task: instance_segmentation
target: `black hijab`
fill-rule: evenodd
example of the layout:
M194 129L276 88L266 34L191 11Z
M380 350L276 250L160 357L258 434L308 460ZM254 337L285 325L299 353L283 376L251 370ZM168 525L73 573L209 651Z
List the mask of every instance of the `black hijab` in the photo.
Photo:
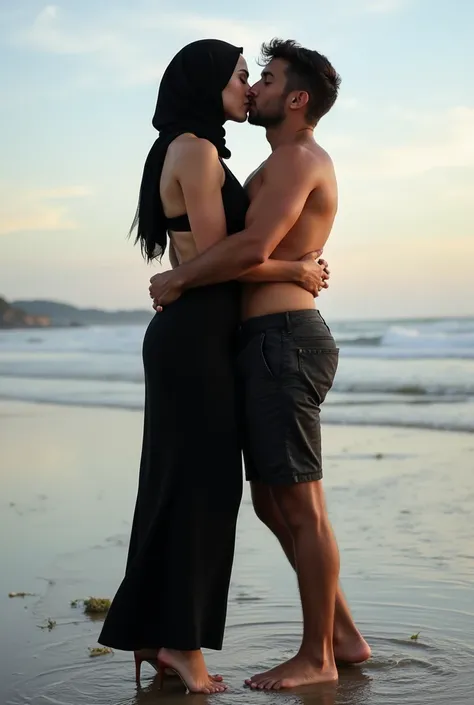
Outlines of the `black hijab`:
M143 255L148 262L164 254L167 243L166 221L159 192L160 179L168 146L179 135L187 132L208 140L215 145L221 158L230 158L230 153L226 146L224 125L225 117L222 99L222 92L232 75L243 49L219 40L210 39L193 42L182 49L173 59L165 71L161 81L156 108L152 123L159 132L159 136L152 147L145 162L137 211L130 233L137 226L136 243L140 242Z

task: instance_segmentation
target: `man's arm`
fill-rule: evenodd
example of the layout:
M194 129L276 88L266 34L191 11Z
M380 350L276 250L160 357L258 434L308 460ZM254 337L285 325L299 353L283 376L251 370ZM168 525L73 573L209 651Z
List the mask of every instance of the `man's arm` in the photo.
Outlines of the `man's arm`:
M329 272L327 262L319 258L322 253L322 249L311 253L296 261L287 261L268 258L262 265L255 267L240 277L237 281L248 283L293 282L309 292L316 298L321 290L328 287Z
M246 229L221 241L193 260L183 264L177 270L153 276L150 291L151 297L157 299L159 304L167 304L176 299L185 289L237 279L249 270L267 261L271 254L297 221L300 216L309 195L315 186L314 159L307 149L298 145L288 145L278 148L268 159L265 172L265 180L248 211Z
M273 282L289 282L298 283L301 279L305 265L299 261L288 261L284 260L268 259L264 263L249 270L238 278L238 281L250 283Z

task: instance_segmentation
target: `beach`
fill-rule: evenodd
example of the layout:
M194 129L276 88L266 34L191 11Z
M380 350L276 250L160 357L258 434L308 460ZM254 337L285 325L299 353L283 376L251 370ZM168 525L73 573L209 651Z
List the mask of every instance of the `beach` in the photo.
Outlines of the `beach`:
M471 516L474 503L474 436L470 433L370 425L366 424L324 424L324 468L328 507L340 548L342 584L358 624L373 649L373 658L363 666L341 669L339 686L273 694L251 692L243 687L244 678L294 654L302 632L296 580L273 536L254 517L247 488L242 502L224 651L207 654L210 671L223 673L231 690L211 699L228 704L264 702L291 705L374 705L394 703L472 703L474 642L474 547ZM88 648L96 647L100 624L70 602L91 596L111 598L123 574L136 489L142 429L142 414L122 408L66 406L3 400L0 404L0 518L1 536L0 615L2 627L0 672L2 701L8 705L55 703L63 705L121 705L187 702L181 684L169 679L163 692L157 691L152 669L145 665L142 692L136 692L132 654L119 652L91 659ZM32 596L9 598L10 592L28 592Z
M474 705L474 280L473 276L474 100L469 92L474 66L474 0L456 3L389 0L281 3L164 2L0 2L0 71L3 75L0 200L0 705ZM178 673L160 667L173 646L220 646L224 626L223 648L174 663L197 690L207 675L220 674L228 689L212 695L190 694ZM243 457L241 504L238 455L245 447L250 477L265 478L281 511L266 516L264 498L246 481ZM244 682L278 685L328 677L334 682L278 691L251 689ZM291 323L301 313L318 312L318 326L302 331ZM254 512L252 491L258 514L279 530L286 520L285 550ZM322 476L321 482L285 487L280 483ZM340 554L320 508L323 496ZM139 655L98 644L142 647ZM362 664L337 663L367 656Z

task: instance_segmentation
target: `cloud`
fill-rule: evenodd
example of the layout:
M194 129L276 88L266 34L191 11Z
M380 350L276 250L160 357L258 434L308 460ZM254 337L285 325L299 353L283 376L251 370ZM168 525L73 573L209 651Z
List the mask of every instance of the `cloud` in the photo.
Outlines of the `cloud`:
M116 37L111 33L104 33L79 29L69 30L60 25L60 11L58 7L53 5L48 5L40 11L30 27L24 29L17 33L16 42L30 48L54 54L70 55L96 53L111 50L116 42Z
M331 11L338 14L339 17L354 18L364 15L370 14L375 15L388 15L397 13L405 9L408 5L413 3L414 0L332 0L331 7Z
M343 133L336 134L329 140L336 152L339 171L349 177L365 177L389 180L400 180L423 176L437 170L469 168L474 167L474 108L467 106L457 106L444 111L433 113L409 112L393 107L384 111L380 109L374 112L378 125L364 124L364 133L358 134L354 128L351 134ZM387 130L393 123L393 142L399 142L387 146ZM381 124L385 126L382 136L378 136L377 129Z
M82 186L63 187L48 189L25 190L21 191L3 185L0 189L0 235L24 232L58 231L75 230L78 226L70 216L68 204L55 203L83 197L89 195L90 191Z
M223 17L211 17L192 14L168 14L157 18L158 26L181 33L191 33L195 39L205 36L214 36L239 46L243 46L246 54L253 51L258 51L263 41L277 35L279 30L277 25L270 25L266 22L253 21L249 22Z
M432 247L434 242L443 243L443 247L449 247L454 237L472 237L472 194L474 190L474 108L467 106L456 106L444 111L430 112L409 112L402 117L402 110L393 108L376 110L373 119L370 108L363 114L367 117L362 128L355 120L348 129L334 135L328 134L324 144L334 159L340 192L340 206L335 231L343 233L342 243L355 242L360 247L372 246L380 240L387 244L389 237L405 246Z
M6 214L0 211L0 235L3 235L24 232L58 231L73 230L77 227L75 223L68 219L64 208L53 208L40 207L33 208L31 214Z
M57 5L47 5L36 17L31 25L17 32L12 41L19 46L43 53L65 56L82 56L80 83L85 84L93 84L105 77L122 84L144 84L156 81L161 76L163 67L156 57L156 52L153 48L149 50L138 39L134 41L124 34L130 27L125 20L115 27L112 21L102 21L97 17L92 24L76 22L70 17L64 17ZM92 69L87 74L83 72L88 68ZM118 15L114 22L118 23ZM86 63L89 58L90 66Z
M363 8L365 12L377 14L387 14L391 13L396 12L404 8L406 4L406 0L371 0L365 4Z
M417 134L416 139L403 146L386 149L382 155L380 166L385 173L395 176L407 176L419 175L435 169L474 166L474 108L459 106L439 115L434 116L426 122L425 134Z
M93 70L81 78L81 84L94 83L106 77L119 84L134 85L153 83L158 81L170 56L157 53L164 47L169 48L171 39L175 51L186 42L212 35L245 47L245 53L257 53L262 40L277 33L277 27L263 22L235 20L227 17L205 16L187 13L140 12L128 13L118 12L112 17L95 16L93 20L82 17L80 21L62 13L57 5L47 5L39 13L31 24L17 32L12 41L19 46L43 53L65 56L82 56L82 71L88 59Z
M91 191L87 187L81 186L74 186L70 187L60 187L51 189L39 190L32 192L36 198L45 199L57 200L75 198L79 198L91 195Z

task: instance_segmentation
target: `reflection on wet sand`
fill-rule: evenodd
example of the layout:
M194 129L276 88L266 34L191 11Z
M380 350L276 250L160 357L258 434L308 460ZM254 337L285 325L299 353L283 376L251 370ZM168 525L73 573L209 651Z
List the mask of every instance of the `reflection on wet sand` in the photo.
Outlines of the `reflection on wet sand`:
M309 686L295 689L290 692L264 693L251 691L247 688L232 689L218 698L225 703L243 703L256 702L261 696L268 703L268 698L283 705L335 705L340 702L349 705L365 703L369 693L371 678L359 668L352 667L341 670L339 684L320 686L316 691ZM183 686L174 679L167 681L163 691L159 689L158 677L154 679L148 686L139 690L134 699L121 701L118 705L167 705L180 702L180 698L183 694ZM200 702L215 702L215 696L200 696Z
M228 625L223 652L206 654L210 671L222 673L230 687L229 692L211 698L226 705L263 702L267 705L365 705L471 704L474 684L474 620L472 528L469 520L474 506L474 439L468 435L396 429L329 427L325 429L326 483L329 509L341 549L343 586L357 622L373 650L372 660L360 667L341 669L339 686L299 689L291 692L257 693L244 687L244 680L256 672L268 669L294 654L300 640L301 625L295 577L273 536L255 519L248 495L244 497L239 523L237 551L229 604ZM124 569L130 518L136 493L137 463L141 437L140 415L117 411L15 405L10 414L3 413L0 426L0 535L0 595L2 655L0 662L0 694L5 705L145 705L189 702L179 679L168 679L162 692L151 668L143 672L142 690L136 690L132 655L122 652L90 658L90 649L96 647L102 615L88 615L70 602L92 596L111 597ZM24 591L34 595L11 599L8 593ZM39 629L54 620L54 629ZM199 695L199 703L212 700Z

